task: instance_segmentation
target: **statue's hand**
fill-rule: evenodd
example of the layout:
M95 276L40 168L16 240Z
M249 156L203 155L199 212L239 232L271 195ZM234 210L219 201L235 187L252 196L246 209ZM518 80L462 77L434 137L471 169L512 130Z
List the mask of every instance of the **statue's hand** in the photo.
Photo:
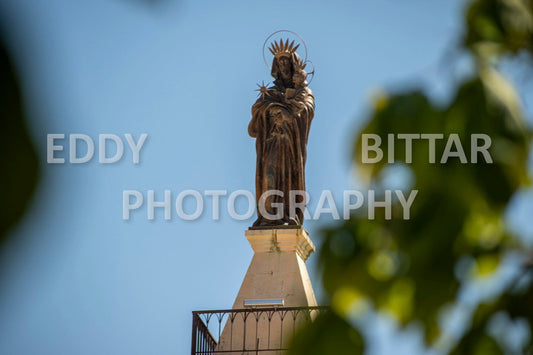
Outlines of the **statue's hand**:
M301 101L293 99L289 100L288 101L289 107L292 114L297 115L299 115L305 106Z

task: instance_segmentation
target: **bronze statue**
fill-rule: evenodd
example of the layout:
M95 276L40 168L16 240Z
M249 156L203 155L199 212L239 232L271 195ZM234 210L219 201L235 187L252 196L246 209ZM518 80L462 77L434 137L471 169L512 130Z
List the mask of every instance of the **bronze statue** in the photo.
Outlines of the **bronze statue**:
M271 68L271 74L274 79L273 86L267 88L260 84L260 96L252 107L252 118L248 128L249 135L256 139L257 162L256 167L256 197L258 218L254 223L253 227L289 225L301 225L303 221L303 210L294 206L305 206L305 177L306 149L310 125L314 115L314 98L312 92L308 87L307 76L304 63L296 52L297 46L287 40L272 43L270 50L274 57Z

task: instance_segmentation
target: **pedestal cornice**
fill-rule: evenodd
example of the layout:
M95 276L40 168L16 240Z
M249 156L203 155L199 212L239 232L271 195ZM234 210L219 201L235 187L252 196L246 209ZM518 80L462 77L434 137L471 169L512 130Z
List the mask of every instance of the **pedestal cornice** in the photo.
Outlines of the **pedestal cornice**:
M315 247L308 235L307 231L302 228L275 228L271 229L251 229L246 231L245 235L255 253L284 252L295 252L305 261L311 253L315 251Z

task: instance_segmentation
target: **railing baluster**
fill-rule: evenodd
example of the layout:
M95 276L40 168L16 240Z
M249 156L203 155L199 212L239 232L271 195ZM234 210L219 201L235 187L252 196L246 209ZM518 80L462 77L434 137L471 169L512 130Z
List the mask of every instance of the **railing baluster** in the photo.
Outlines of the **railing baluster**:
M196 314L197 313L193 312L192 331L191 350L191 355L195 355L196 339L197 326L196 323Z
M294 335L300 325L313 320L313 314L319 315L326 311L329 307L283 307L279 308L256 308L210 311L193 311L192 324L191 355L210 354L226 354L231 355L256 353L260 354L264 352L270 353L274 351L280 354L287 352L288 336ZM238 322L242 321L242 344L238 341L234 344L233 334L235 321L238 316L242 317ZM214 337L209 329L210 318L214 315L218 318L218 340ZM271 338L272 321L276 314L279 318L279 326L280 330L279 337ZM248 319L252 315L255 319L255 338L252 329L248 330ZM225 346L218 348L221 337L225 337L226 341ZM293 323L292 327L285 322L286 318L290 319ZM225 315L227 316L223 331L222 325ZM247 337L252 337L250 343L247 343ZM284 328L290 333L284 335ZM229 320L229 329L225 328ZM241 326L239 322L237 329Z

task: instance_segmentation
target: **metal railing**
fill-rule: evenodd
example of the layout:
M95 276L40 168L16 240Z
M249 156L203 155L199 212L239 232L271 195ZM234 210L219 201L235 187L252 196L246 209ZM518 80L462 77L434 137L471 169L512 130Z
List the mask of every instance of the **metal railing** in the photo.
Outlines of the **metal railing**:
M329 307L285 307L220 310L193 311L191 355L208 354L282 354L288 350L288 344L298 327L312 320L319 314L328 311Z

